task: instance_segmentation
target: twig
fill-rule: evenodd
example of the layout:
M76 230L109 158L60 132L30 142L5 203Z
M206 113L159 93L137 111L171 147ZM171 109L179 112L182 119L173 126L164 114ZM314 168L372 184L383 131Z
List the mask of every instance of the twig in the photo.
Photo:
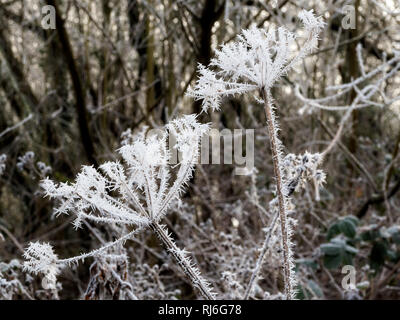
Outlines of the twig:
M23 253L24 253L24 250L22 246L9 230L4 227L1 224L0 226L0 230L1 230L7 234L8 236L19 250Z
M9 132L16 129L32 119L34 115L30 114L28 116L18 123L13 126L6 129L2 132L0 134L0 138L5 135Z
M270 226L268 232L265 237L264 243L257 261L256 266L253 272L247 287L246 290L243 300L248 300L250 294L254 285L255 281L258 277L265 255L267 252L269 247L269 243L272 235L275 228L275 226L279 213L280 212L276 212L274 216Z

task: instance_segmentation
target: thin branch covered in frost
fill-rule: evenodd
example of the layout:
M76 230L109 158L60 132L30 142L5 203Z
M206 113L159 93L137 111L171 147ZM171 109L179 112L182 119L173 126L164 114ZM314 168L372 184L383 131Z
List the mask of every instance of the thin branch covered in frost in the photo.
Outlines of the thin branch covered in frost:
M185 251L179 249L164 226L158 224L173 202L179 202L184 187L191 177L199 156L200 137L208 132L208 125L198 123L195 115L187 115L170 122L160 134L146 134L144 130L136 136L127 135L124 140L122 147L118 150L124 160L124 164L117 161L104 163L98 170L90 166L84 166L73 184L63 183L58 184L47 178L41 183L47 197L59 199L60 204L55 211L55 215L73 213L77 216L73 223L76 228L81 227L83 221L130 226L135 227L133 231L110 243L106 244L102 247L91 252L67 259L58 259L52 250L51 246L36 243L30 244L25 255L28 260L25 264L26 269L32 272L44 274L52 279L60 270L63 265L75 263L88 257L97 256L116 244L123 243L144 228L150 227L154 232L194 285L206 299L215 299L208 282L204 279ZM180 161L174 167L176 171L173 180L171 175L172 154L167 147L167 137L168 133L176 139L175 147L181 155Z
M5 130L0 133L0 138L7 134L8 133L24 125L24 124L34 118L32 114L29 114L28 116L21 121L14 125L10 127L5 129Z
M270 244L270 240L276 226L277 219L279 215L277 210L273 217L269 228L264 230L266 234L265 239L261 248L260 251L255 267L250 278L250 280L245 293L243 299L246 300L248 299L255 284L259 275L261 267L263 263L264 258L266 254Z
M400 96L391 97L387 97L385 93L381 90L381 86L390 78L396 75L400 67L400 53L395 51L394 52L394 56L389 60L381 64L372 70L366 73L365 70L366 68L363 61L361 53L361 47L357 46L357 56L360 69L363 70L362 75L348 83L327 87L326 90L333 92L332 94L322 98L312 99L303 96L298 85L295 88L295 95L304 103L304 107L301 110L301 112L308 111L312 111L316 108L331 111L346 111L350 107L353 109L360 109L371 105L381 107L387 106L398 100ZM331 105L330 102L335 101L349 93L351 90L355 90L357 94L356 98L353 101L351 106L345 104L343 105ZM380 95L383 102L379 102L371 100L376 95ZM375 77L376 79L371 83L362 87L368 80L372 81Z
M285 293L287 300L295 297L295 286L294 267L290 236L292 232L290 225L287 221L287 204L289 192L285 189L286 183L283 171L282 154L282 144L278 137L279 126L276 120L271 89L277 81L317 47L319 34L324 25L322 18L314 16L313 11L302 10L299 15L305 29L305 40L300 51L293 51L292 49L295 38L294 34L284 27L276 29L272 27L267 31L253 27L243 31L236 42L225 44L217 51L208 68L200 65L199 70L200 76L193 88L189 88L188 95L198 100L202 100L203 112L209 109L218 110L223 96L239 94L255 91L259 92L261 99L253 97L258 101L264 104L264 109L267 120L267 126L270 140L276 183L276 194L278 201L282 244ZM218 70L214 72L211 67Z
M350 82L345 84L328 87L327 90L334 93L323 98L313 99L307 98L301 93L298 84L295 88L295 94L304 104L301 112L307 111L311 112L315 109L319 109L331 111L346 111L340 122L338 131L329 145L322 153L322 159L328 154L340 139L345 124L354 110L372 106L383 107L388 106L400 99L400 96L388 97L381 89L382 85L389 79L395 76L398 72L400 68L400 53L395 51L393 58L383 63L367 73L365 71L365 67L361 53L361 47L357 47L357 52L358 62L362 71L362 76ZM357 94L350 105L332 105L333 102L343 97L353 89ZM373 83L365 84L369 80ZM381 102L376 98L380 97Z

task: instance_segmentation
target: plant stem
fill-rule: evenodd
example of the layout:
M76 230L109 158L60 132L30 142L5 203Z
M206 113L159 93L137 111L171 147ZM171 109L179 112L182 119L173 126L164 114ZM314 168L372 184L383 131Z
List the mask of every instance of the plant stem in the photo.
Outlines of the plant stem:
M278 212L275 213L273 219L269 228L268 232L265 237L264 243L257 261L256 265L252 274L243 299L243 300L247 300L248 299L254 285L255 281L258 277L263 261L264 257L268 250L271 237L274 231L276 222L278 217Z
M167 230L157 222L150 223L150 228L152 229L171 255L182 269L184 273L189 279L193 286L198 289L203 297L208 300L215 300L214 295L213 295L207 282L200 274L199 270L193 265L187 256L185 256L184 252L178 248L172 238L168 234Z
M290 262L290 248L288 236L288 229L286 215L285 196L283 190L283 184L281 171L280 154L280 142L277 135L277 128L273 109L272 98L265 88L261 88L261 95L264 101L264 109L266 116L268 132L270 139L270 144L272 155L273 164L277 190L278 206L281 230L283 259L284 282L286 299L293 299L293 291L291 281L292 278L291 273L292 272Z

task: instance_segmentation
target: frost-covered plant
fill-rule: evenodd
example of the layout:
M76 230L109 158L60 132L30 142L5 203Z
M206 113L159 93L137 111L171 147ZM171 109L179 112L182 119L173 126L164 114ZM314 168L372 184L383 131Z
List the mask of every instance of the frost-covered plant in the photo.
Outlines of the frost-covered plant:
M28 297L29 299L33 299L31 295L28 291L26 285L29 279L27 277L24 282L21 278L22 271L22 266L19 260L14 259L7 263L0 261L0 300L11 300L16 295L20 295Z
M222 45L221 49L216 51L209 68L199 65L200 76L194 88L189 88L188 95L201 100L204 112L210 109L215 110L219 109L222 97L232 95L242 94L256 90L260 91L262 97L270 95L269 91L278 80L317 47L319 33L324 24L320 18L315 17L312 11L303 11L298 15L304 25L306 33L306 40L299 52L293 50L295 35L284 27L280 27L276 30L272 25L268 31L254 27L247 30L243 30L237 41ZM213 71L210 67L216 67L219 71Z
M22 156L18 157L17 162L17 166L18 170L22 171L25 166L28 166L33 165L33 161L35 156L35 153L32 151L28 151Z
M400 52L393 49L393 57L367 72L361 55L362 45L357 45L357 57L361 72L361 76L355 79L350 82L338 85L328 86L325 90L333 93L322 98L312 99L308 98L301 94L299 85L296 85L295 90L296 95L304 104L303 108L299 111L302 113L306 111L311 112L320 109L330 111L346 111L346 114L350 113L355 109L360 109L371 106L381 107L389 106L400 99L399 95L388 96L382 88L389 79L396 76L400 68ZM350 105L346 103L341 105L333 104L342 98L345 102L346 93L347 95L350 91L354 90L356 94ZM368 79L371 82L367 84Z
M198 288L203 297L210 299L215 298L209 284L200 274L199 270L193 263L185 250L178 248L168 232L166 226L161 225L160 221L165 215L172 204L179 202L185 184L189 181L199 157L199 147L201 136L209 131L208 125L198 123L195 115L186 115L167 124L164 130L158 134L146 134L143 130L136 136L131 136L118 151L123 158L124 164L117 161L107 162L100 166L98 170L90 166L84 166L78 175L74 183L62 183L58 184L49 179L45 179L42 184L46 196L58 199L61 203L55 211L55 215L73 213L77 215L73 225L77 228L82 226L83 221L111 224L134 227L132 231L94 251L79 256L66 259L58 259L52 252L51 248L38 244L31 244L26 253L27 258L26 269L32 272L40 272L50 277L64 265L74 263L92 256L98 256L113 246L124 242L143 229L149 227L155 234L180 266L194 287ZM172 154L167 147L168 133L175 136L176 142L175 148L181 154L180 161L172 166Z
M40 161L39 160L36 164L36 166L41 176L46 176L52 172L52 168L51 167L46 165L44 162Z
M47 176L52 173L52 168L41 161L37 161L35 165L35 153L32 151L28 151L22 156L18 157L16 165L19 171L23 171L24 169L30 174L33 176L38 176L39 178L43 178Z
M333 140L321 155L322 158L331 151L340 138L344 128L344 126L354 110L372 106L381 108L390 106L400 99L400 94L395 94L389 97L383 88L387 84L389 80L397 75L400 68L400 52L393 49L393 57L379 65L370 71L366 73L366 67L362 58L362 47L359 43L357 47L357 58L361 72L361 76L345 84L330 86L325 90L332 93L322 98L311 99L306 97L301 93L299 84L295 88L295 95L305 104L299 113L308 112L310 113L316 110L339 111L344 111L339 128ZM353 89L356 95L349 105L346 97ZM346 101L346 103L336 103L341 100Z
M58 256L54 252L53 247L47 243L43 243L35 242L29 244L28 248L24 251L24 257L26 260L24 263L24 270L29 271L35 274L41 273L45 275L44 279L46 283L47 289L55 289L56 287L57 276L60 271L60 264L58 261Z
M302 10L298 16L305 26L305 40L300 51L293 51L295 35L283 26L276 29L272 27L267 31L253 27L247 30L243 30L237 41L223 45L220 49L216 51L215 56L208 67L200 65L199 70L200 76L194 88L188 89L188 95L202 101L203 112L209 109L218 110L223 96L234 95L257 91L261 98L253 97L264 105L271 148L276 184L276 193L279 209L279 218L281 229L285 291L286 299L294 298L295 277L290 236L292 231L287 222L287 201L288 193L283 173L282 150L282 144L278 138L278 125L275 118L273 100L271 93L271 89L278 80L317 47L319 34L324 24L321 18L316 17L312 11Z
M287 154L283 160L284 173L285 177L288 182L287 188L288 196L290 196L293 192L298 191L302 188L304 188L307 181L312 180L315 186L315 192L317 202L319 199L319 189L321 185L325 182L326 174L320 169L318 169L318 165L322 162L322 156L320 153L310 154L309 152L305 152L303 155Z
M170 268L166 263L160 265L156 264L151 266L146 263L142 263L140 264L135 264L134 269L132 283L136 290L138 299L142 300L146 299L151 300L177 300L182 294L181 290L176 288L165 285L160 274L160 273L164 272Z

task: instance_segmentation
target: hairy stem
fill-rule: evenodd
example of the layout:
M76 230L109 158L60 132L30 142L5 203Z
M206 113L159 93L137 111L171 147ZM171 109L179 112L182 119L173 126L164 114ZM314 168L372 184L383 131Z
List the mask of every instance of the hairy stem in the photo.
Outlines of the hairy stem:
M268 250L271 237L275 228L275 226L278 216L278 211L274 216L270 226L267 234L266 234L264 242L259 257L258 257L256 265L252 274L243 299L246 300L248 299L253 287L255 282L258 277L263 261L264 257Z
M178 248L173 240L168 234L167 230L157 222L150 223L151 228L165 247L182 269L184 273L189 279L193 286L198 289L203 297L208 300L215 300L214 296L208 283L201 275L199 271L185 254L184 251Z
M272 102L272 98L265 88L262 88L261 93L264 103L264 109L266 116L268 132L270 139L270 144L272 156L277 193L279 216L280 220L282 244L283 258L284 283L285 289L285 294L287 299L293 299L293 290L291 282L292 276L291 277L290 252L290 248L288 236L288 229L286 215L285 197L283 189L283 184L281 171L280 154L280 142L277 135L277 131L278 129L276 125Z

